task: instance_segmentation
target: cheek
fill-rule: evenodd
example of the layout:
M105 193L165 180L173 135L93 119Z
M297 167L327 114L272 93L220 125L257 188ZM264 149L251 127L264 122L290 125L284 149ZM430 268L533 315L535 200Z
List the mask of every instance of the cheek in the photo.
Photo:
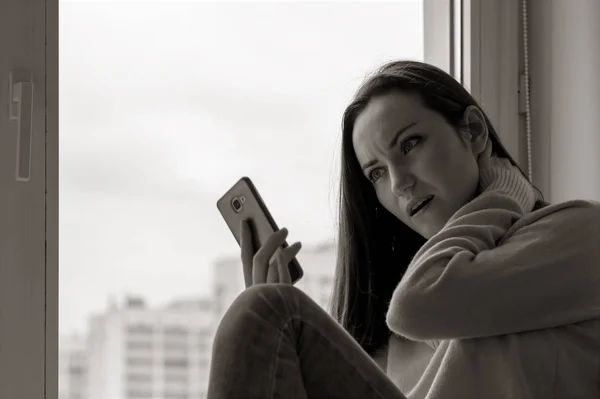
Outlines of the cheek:
M381 206L382 206L391 213L399 219L406 224L410 221L404 210L404 205L401 199L400 199L391 191L391 187L389 182L381 184L376 190L377 197Z
M413 172L424 185L442 195L445 200L449 203L462 202L465 198L469 198L472 190L476 190L478 181L478 168L476 163L469 153L464 148L460 147L453 148L451 143L444 145L432 145L422 152L413 165Z
M479 176L478 168L477 164L466 151L460 152L459 151L453 152L446 151L439 154L436 158L435 165L436 185L440 190L448 195L448 200L458 206L462 206L471 199L477 187Z
M454 161L450 155L450 151L438 145L431 145L424 149L415 160L412 166L413 173L417 176L420 181L435 185L441 181L446 181L449 170L453 168Z

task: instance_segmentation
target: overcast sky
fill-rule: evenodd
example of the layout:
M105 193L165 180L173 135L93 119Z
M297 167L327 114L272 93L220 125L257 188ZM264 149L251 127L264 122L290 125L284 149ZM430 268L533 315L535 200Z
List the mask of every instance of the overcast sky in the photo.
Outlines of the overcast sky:
M241 175L251 176L280 226L289 227L291 241L300 240L309 245L334 236L341 115L357 86L372 68L394 58L423 60L422 0L377 3L313 2L292 3L136 1L123 2L78 0L60 2L60 333L83 332L90 312L104 310L109 296L121 297L128 292L146 297L152 305L175 297L211 294L212 261L224 255L237 256L238 247L217 210L216 201Z

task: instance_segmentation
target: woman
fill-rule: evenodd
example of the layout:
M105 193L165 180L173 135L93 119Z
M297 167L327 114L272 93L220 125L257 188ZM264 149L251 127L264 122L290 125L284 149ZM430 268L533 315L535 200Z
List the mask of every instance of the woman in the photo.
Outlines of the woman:
M343 122L340 221L332 318L290 283L286 264L299 252L300 244L290 246L269 262L288 232L284 229L274 234L255 254L248 226L242 226L242 257L248 289L238 297L221 321L214 343L208 398L406 398L448 399L600 398L600 203L578 200L553 205L545 203L505 150L491 124L472 96L448 74L428 64L401 61L389 63L368 78L344 113Z

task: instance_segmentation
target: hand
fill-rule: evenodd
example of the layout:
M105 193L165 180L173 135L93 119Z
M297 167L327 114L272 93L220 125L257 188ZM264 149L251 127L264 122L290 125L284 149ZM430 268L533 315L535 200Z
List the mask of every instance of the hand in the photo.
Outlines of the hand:
M292 245L281 249L281 245L285 242L288 232L285 228L279 230L268 237L260 248L255 248L254 241L251 228L248 221L243 220L240 225L241 235L241 257L246 288L256 284L275 283L281 283L292 284L289 268L289 264L299 252L301 248L301 243L297 242Z

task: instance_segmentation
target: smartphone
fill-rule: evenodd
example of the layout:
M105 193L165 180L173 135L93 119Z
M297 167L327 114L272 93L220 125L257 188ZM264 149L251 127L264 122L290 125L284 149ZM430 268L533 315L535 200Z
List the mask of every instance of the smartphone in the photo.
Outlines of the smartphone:
M252 181L247 177L242 177L239 181L232 186L217 202L217 207L239 245L241 243L240 228L241 221L245 219L250 220L255 242L255 248L259 248L271 234L279 230L278 227ZM303 277L303 270L295 257L289 264L290 275L293 283L295 283ZM278 251L288 246L286 241Z

